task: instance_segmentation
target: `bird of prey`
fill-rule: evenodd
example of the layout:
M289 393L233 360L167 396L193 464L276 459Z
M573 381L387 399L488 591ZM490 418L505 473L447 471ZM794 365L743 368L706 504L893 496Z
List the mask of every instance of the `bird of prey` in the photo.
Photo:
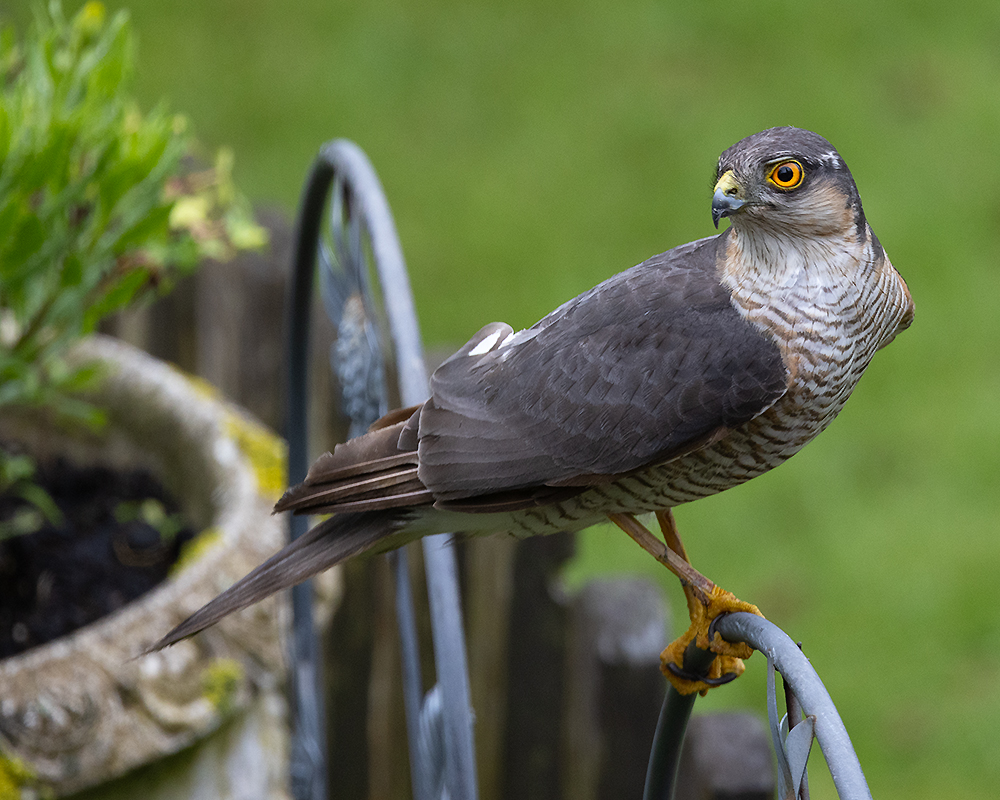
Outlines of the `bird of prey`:
M704 627L721 608L747 608L688 566L669 509L740 484L782 463L822 431L840 411L875 353L909 325L914 314L910 293L868 224L852 174L834 147L815 132L780 126L749 136L724 151L718 161L712 205L713 222L731 221L724 233L676 247L614 276L553 311L532 327L517 332L501 322L487 325L433 373L428 401L384 416L367 432L317 459L304 482L288 490L274 510L331 515L167 634L157 648L202 630L224 616L362 552L385 552L428 534L453 531L473 535L507 532L524 537L585 528L610 518L682 578L692 613ZM667 540L666 547L634 518L655 511ZM711 648L734 658L741 650L728 651L720 636ZM677 648L667 662L681 664Z

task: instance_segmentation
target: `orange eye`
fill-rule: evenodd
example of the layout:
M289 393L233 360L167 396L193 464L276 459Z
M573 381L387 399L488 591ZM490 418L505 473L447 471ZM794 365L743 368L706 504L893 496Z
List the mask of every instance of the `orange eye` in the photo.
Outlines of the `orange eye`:
M804 171L802 166L798 161L792 160L788 160L779 163L773 167L768 176L768 180L777 187L784 190L788 190L793 189L800 185L804 177Z

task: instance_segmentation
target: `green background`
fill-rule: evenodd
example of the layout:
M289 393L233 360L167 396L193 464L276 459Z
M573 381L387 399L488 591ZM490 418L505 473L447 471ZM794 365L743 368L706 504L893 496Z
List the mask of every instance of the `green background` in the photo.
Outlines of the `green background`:
M1000 571L997 479L1000 475L998 275L1000 271L1000 2L680 2L564 0L501 3L302 0L135 0L129 4L138 35L137 94L148 107L161 98L187 115L207 149L229 144L236 150L238 183L254 200L294 208L306 172L321 142L341 135L356 140L374 160L394 210L428 343L459 344L486 322L499 319L521 328L606 277L667 248L711 233L710 180L719 151L747 134L782 123L815 129L832 141L852 168L869 219L917 302L915 326L879 356L836 424L790 464L734 491L679 509L676 516L695 564L720 584L751 601L804 645L843 715L877 798L935 798L995 794L1000 783L1000 617L993 597ZM675 581L618 532L590 531L568 577L575 585L596 571L642 572L662 580L676 606L684 606ZM765 662L758 654L743 679L699 702L699 710L763 704ZM814 767L813 797L833 797L832 787ZM27 20L27 2L5 6L10 19Z

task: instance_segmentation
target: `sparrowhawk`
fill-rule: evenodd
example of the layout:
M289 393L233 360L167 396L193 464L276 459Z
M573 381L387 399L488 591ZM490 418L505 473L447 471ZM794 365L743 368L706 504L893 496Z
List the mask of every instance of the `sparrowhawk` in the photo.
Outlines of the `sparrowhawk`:
M339 445L316 461L303 483L288 490L274 510L331 515L163 637L158 647L195 633L226 615L357 554L390 550L427 534L452 531L473 535L506 532L522 537L584 528L610 518L682 576L693 611L709 608L714 586L687 565L668 509L740 484L784 462L827 426L839 412L874 354L912 322L913 304L905 282L894 269L866 219L853 177L835 148L817 133L781 126L747 137L721 153L711 207L715 225L725 216L732 223L724 233L677 247L612 277L553 311L532 327L516 332L501 322L487 325L433 373L427 402L388 414L364 435ZM656 511L670 547L667 551L632 516Z

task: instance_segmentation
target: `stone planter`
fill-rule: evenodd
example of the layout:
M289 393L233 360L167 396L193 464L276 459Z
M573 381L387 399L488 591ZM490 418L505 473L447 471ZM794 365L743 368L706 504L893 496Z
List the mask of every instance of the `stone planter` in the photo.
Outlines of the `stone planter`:
M96 398L109 411L110 423L99 442L87 437L66 440L23 420L0 420L4 435L14 434L37 452L60 450L77 458L149 466L179 501L186 516L202 533L167 581L118 612L57 640L0 662L0 800L65 795L83 791L83 798L287 798L287 735L282 644L279 634L279 603L270 600L233 616L203 634L156 654L140 656L158 637L276 550L284 538L283 525L269 511L282 482L282 446L275 437L234 407L218 400L212 390L169 366L115 340L98 337L83 343L74 355L104 361L109 373Z

